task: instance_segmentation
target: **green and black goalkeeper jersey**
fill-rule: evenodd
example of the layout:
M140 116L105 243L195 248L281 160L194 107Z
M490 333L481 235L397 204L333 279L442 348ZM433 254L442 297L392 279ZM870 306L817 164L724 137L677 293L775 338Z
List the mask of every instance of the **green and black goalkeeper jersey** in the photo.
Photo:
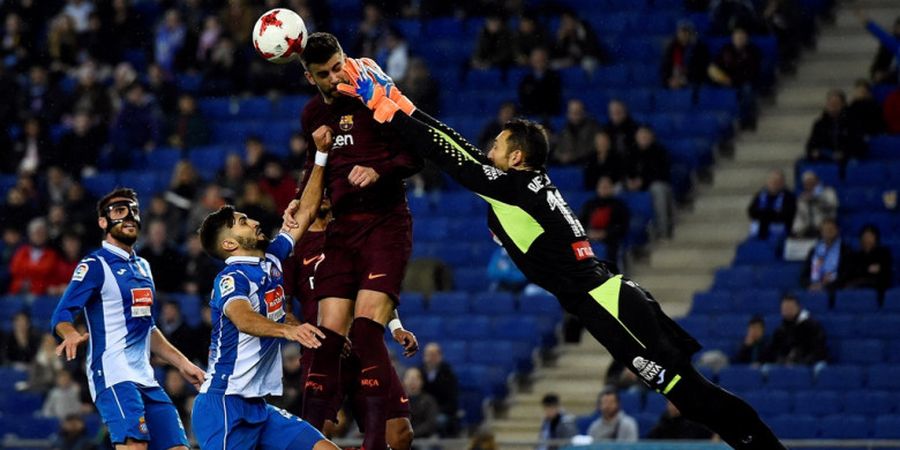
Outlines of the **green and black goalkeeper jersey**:
M411 118L398 113L391 123L408 139L414 148L465 187L489 203L488 226L505 248L516 265L530 281L553 293L586 292L597 287L612 276L594 256L582 225L545 171L511 170L504 172L494 167L488 158L452 129L418 110Z

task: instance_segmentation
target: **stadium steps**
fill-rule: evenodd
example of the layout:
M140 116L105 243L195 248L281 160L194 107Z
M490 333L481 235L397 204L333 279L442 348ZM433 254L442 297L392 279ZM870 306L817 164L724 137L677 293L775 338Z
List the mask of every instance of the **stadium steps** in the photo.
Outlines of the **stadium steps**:
M839 10L837 23L823 27L816 53L806 54L800 62L797 74L791 79L781 81L777 101L763 107L758 129L755 133L744 133L737 139L734 158L717 160L713 185L699 187L694 210L679 214L673 240L656 244L649 259L633 265L630 275L653 293L670 316L677 317L687 314L693 293L707 289L711 284L715 267L711 267L713 259L723 267L729 264L737 246L746 236L749 224L746 209L751 197L763 184L767 170L780 167L786 171L789 182L793 182L793 163L803 152L805 142L814 120L820 113L827 90L836 86L850 91L854 79L866 73L877 46L875 42L859 24L850 9ZM535 381L528 392L519 392L507 398L511 405L503 418L494 418L489 422L499 442L518 439L533 439L538 435L542 414L540 399L546 392L558 392L567 411L574 414L585 414L592 411L610 359L608 354L586 334L580 345L560 345L560 357L553 367L541 367L534 373ZM894 0L859 0L859 4L872 16L885 25L900 13L900 5Z

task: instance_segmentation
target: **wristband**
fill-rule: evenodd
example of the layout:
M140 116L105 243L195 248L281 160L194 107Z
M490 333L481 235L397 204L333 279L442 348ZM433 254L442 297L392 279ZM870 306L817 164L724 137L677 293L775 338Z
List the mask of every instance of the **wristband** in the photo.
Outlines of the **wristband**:
M395 318L391 320L390 320L387 325L392 335L396 330L400 329L404 329L403 328L402 324L399 318Z
M324 167L326 166L329 154L325 152L317 151L315 157L315 165Z

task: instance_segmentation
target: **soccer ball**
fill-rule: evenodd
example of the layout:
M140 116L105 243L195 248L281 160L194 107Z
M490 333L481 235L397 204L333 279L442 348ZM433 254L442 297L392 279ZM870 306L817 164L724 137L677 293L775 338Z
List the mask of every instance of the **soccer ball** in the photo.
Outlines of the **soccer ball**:
M308 36L307 30L301 17L289 9L277 8L264 13L257 21L254 27L252 37L254 47L259 54L269 62L283 64L299 58L307 42Z

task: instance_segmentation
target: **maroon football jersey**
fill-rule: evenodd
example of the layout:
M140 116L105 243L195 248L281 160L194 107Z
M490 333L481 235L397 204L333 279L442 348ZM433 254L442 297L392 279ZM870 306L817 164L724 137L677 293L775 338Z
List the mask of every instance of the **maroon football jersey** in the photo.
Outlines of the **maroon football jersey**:
M417 153L406 149L399 137L389 127L374 120L372 112L357 99L340 97L331 104L326 104L321 95L317 95L306 104L301 117L302 128L309 142L313 144L312 133L322 125L328 125L334 132L334 142L325 172L325 184L335 220L348 213L374 213L406 210L405 179L422 169L423 161ZM375 184L362 188L352 186L347 178L355 165L370 167L379 174L379 179ZM309 151L306 165L307 178L314 161L314 151Z
M293 257L287 260L284 272L284 286L287 295L295 297L299 300L301 309L299 319L305 323L317 324L318 304L313 295L315 270L324 257L323 251L325 239L325 231L308 231L295 245Z

